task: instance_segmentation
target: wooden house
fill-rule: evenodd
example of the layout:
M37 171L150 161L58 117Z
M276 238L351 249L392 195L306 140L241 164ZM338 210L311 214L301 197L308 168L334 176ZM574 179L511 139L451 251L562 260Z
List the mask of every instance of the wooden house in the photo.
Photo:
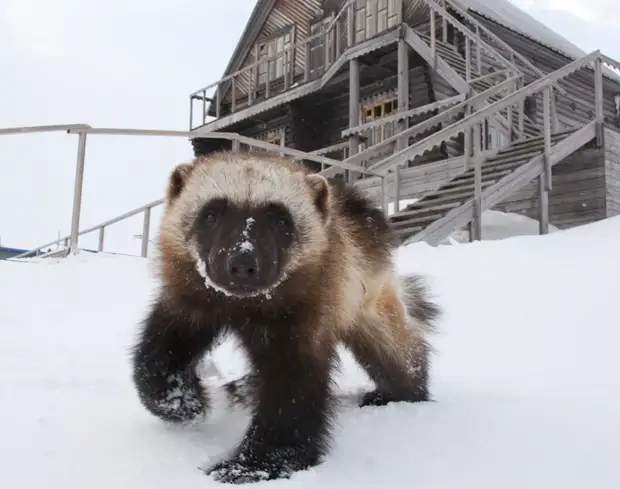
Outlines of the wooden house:
M392 221L403 241L439 242L456 229L468 225L473 239L481 239L480 215L486 208L517 212L539 219L544 233L550 223L562 228L592 221L620 213L620 76L612 70L619 64L598 52L588 55L505 0L258 0L222 78L190 95L190 131L200 132L227 131L355 165L361 172L306 162L328 176L347 178L383 204L397 202ZM231 146L229 141L196 137L193 142L196 155ZM402 199L418 199L403 209L398 205Z

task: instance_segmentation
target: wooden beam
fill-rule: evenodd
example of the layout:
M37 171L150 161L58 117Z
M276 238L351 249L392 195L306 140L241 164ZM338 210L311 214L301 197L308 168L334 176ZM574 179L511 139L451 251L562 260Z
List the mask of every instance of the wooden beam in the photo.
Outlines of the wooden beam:
M550 104L551 92L551 87L549 86L543 90L543 125L544 147L544 173L543 177L544 187L547 192L551 190L551 168L550 164L551 150L551 113L550 115L551 108Z
M356 58L349 61L349 127L354 127L359 125L360 121L360 71L359 60ZM357 136L354 136L349 139L349 156L356 154L359 148L359 142Z
M460 94L455 96L444 99L422 106L402 112L397 112L393 114L352 128L344 129L341 134L342 137L346 137L352 134L358 133L377 126L383 125L388 122L405 119L448 107L449 106L459 104L465 100L465 94Z
M424 41L421 37L416 34L409 26L403 23L404 37L405 41L410 45L412 49L420 55L431 68L435 64L434 70L448 83L456 90L460 93L468 94L470 90L469 84L441 57L436 57L434 61L431 49Z
M399 39L398 44L398 71L397 75L398 89L398 112L406 112L409 108L409 73L408 46L404 39ZM395 169L395 179L394 184L395 188L394 209L394 213L400 210L401 171L401 166L406 166L407 160L403 160L403 165L398 165ZM403 137L397 141L396 150L404 149L408 143L408 137ZM407 118L398 122L398 132L400 133L406 130L408 125Z
M604 103L603 96L602 62L600 56L595 62L595 74L594 72L595 80L595 113L597 145L599 148L604 146L604 114L603 105Z
M548 191L546 187L546 179L544 173L538 177L538 196L539 218L539 235L548 234L549 228L549 200Z

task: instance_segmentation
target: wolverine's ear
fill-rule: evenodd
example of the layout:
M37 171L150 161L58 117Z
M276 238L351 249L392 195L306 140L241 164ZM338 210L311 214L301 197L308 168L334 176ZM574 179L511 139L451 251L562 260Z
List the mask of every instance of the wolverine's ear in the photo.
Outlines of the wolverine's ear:
M317 174L311 174L306 176L306 180L314 196L314 201L316 206L325 217L327 216L331 195L328 181L321 175Z
M180 194L184 187L186 182L194 167L194 163L181 163L174 169L169 178L167 192L167 201L170 202L174 201Z

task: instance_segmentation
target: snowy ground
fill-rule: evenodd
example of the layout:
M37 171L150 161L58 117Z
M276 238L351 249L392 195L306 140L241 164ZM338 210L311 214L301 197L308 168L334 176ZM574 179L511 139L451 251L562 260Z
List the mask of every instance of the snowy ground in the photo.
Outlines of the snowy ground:
M433 343L437 349L432 386L436 402L423 405L400 404L360 409L345 403L337 419L334 447L323 465L285 481L265 482L259 486L298 488L476 489L573 488L619 489L620 485L620 330L618 292L620 258L620 217L565 232L435 248L420 243L402 250L397 259L402 271L427 273L434 292L446 312ZM85 254L64 260L47 259L37 263L0 262L0 487L34 489L208 488L218 486L197 468L216 460L235 444L249 419L243 411L231 411L220 405L206 424L189 428L167 427L141 409L129 381L128 350L152 286L146 262L140 258ZM242 358L228 342L215 353L216 362L225 378L242 373ZM368 387L366 377L348 360L339 385L344 392L356 393Z

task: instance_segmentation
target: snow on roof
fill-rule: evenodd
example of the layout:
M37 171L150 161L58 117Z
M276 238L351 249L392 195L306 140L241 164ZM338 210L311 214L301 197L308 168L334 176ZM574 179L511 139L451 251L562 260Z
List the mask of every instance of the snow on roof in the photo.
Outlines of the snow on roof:
M474 11L525 36L529 37L562 54L573 59L578 59L588 54L567 39L540 22L508 0L452 0L462 8ZM620 82L620 75L604 66L604 74Z
M588 54L562 36L552 30L516 6L508 0L453 0L463 8L468 8L493 20L517 32L534 39L551 48L563 54L572 58L580 58Z

